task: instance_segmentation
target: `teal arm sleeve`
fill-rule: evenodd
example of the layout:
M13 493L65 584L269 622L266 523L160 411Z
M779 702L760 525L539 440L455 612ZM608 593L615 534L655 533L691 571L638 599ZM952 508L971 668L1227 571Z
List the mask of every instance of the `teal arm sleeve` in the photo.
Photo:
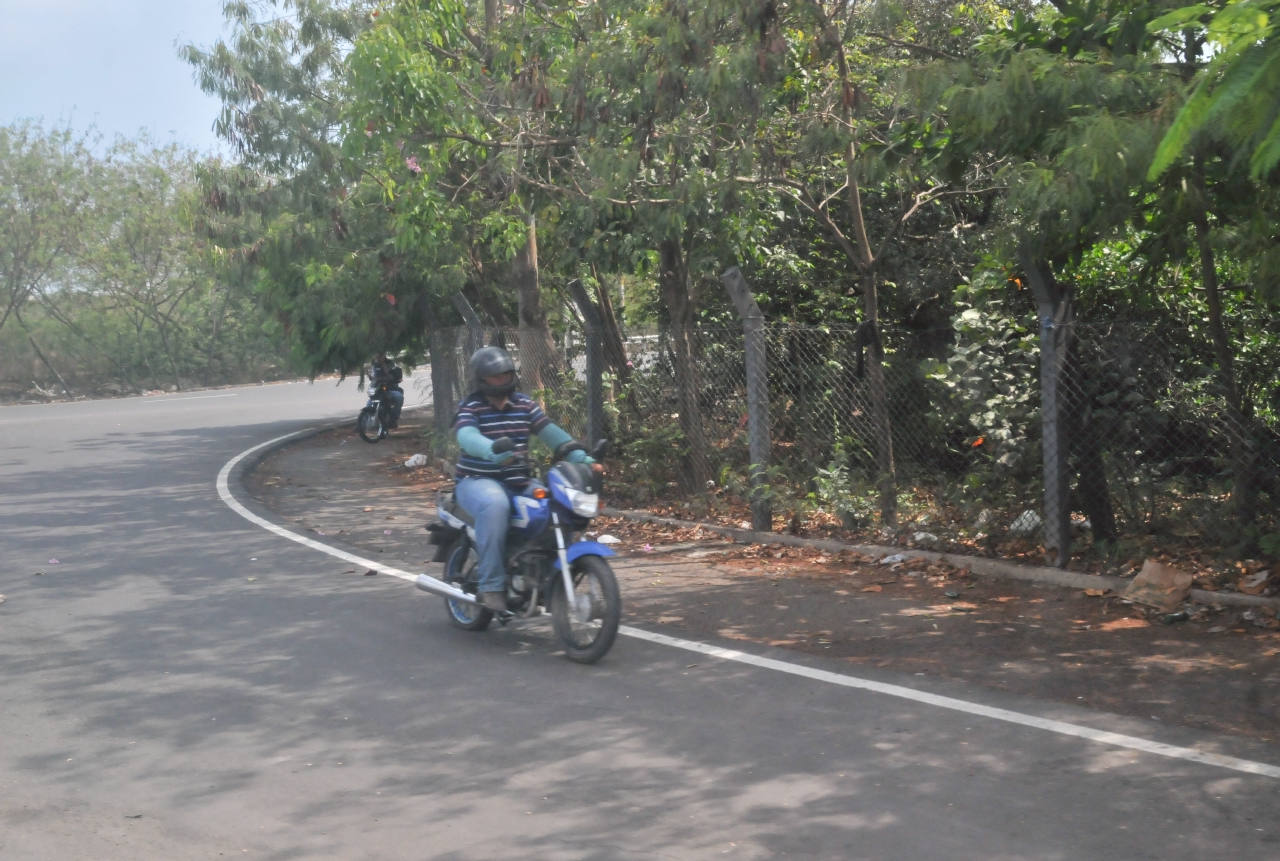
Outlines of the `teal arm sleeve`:
M538 438L553 451L565 443L573 440L570 435L554 423L550 423L538 433ZM566 458L569 462L582 463L594 463L594 460L582 451L573 451Z
M457 430L456 437L459 445L466 454L481 459L492 461L498 461L505 460L511 453L505 453L503 457L495 458L493 451L493 442L486 438L476 427L465 427Z
M572 441L572 437L566 432L554 423L549 423L537 434L538 438L553 451L565 443Z

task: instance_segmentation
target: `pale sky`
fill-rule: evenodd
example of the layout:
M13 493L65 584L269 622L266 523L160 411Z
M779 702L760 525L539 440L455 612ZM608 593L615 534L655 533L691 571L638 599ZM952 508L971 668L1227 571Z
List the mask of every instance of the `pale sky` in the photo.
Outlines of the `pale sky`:
M0 0L0 125L27 118L43 119L46 125L69 122L79 131L94 125L108 141L118 133L130 136L147 127L162 142L174 140L207 152L222 149L211 128L220 105L202 93L194 83L190 68L176 56L176 43L194 42L205 47L223 35L222 0Z

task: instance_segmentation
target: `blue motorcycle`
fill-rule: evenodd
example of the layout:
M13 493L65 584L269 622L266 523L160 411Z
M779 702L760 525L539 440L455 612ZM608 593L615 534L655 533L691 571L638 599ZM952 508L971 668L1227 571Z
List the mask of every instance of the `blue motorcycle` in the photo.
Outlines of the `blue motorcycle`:
M581 443L570 441L557 449L542 481L531 481L526 489L512 498L511 520L506 542L507 612L497 614L477 601L477 564L472 517L458 504L452 491L443 491L437 501L438 521L427 526L436 549L434 561L446 563L441 580L422 574L416 579L417 588L443 597L450 623L469 632L486 630L496 614L503 625L517 618L530 618L549 610L555 632L564 644L566 656L572 661L589 664L600 660L611 648L620 626L621 604L618 582L606 558L616 555L609 547L581 537L599 510L604 468L598 463L587 465L564 460L572 451L586 451ZM494 441L495 454L511 450L514 446L509 437ZM598 461L604 457L609 443L602 440L590 454Z

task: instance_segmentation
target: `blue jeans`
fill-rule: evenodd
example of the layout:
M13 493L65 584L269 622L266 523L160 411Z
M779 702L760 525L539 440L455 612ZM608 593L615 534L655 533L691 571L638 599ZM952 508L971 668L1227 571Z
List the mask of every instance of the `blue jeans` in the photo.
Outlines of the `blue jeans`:
M404 392L392 389L387 392L390 402L390 421L393 425L397 423L404 403Z
M504 562L505 539L510 523L511 499L516 492L497 480L484 478L469 477L457 482L456 499L474 520L478 561L478 590L484 592L506 592L506 574Z

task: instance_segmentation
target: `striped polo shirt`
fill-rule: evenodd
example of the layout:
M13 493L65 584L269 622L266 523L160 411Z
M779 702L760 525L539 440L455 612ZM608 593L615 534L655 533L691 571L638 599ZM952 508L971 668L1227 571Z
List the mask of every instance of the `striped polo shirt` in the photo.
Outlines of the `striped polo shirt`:
M453 427L455 433L465 427L476 427L487 439L494 440L509 436L515 443L514 453L527 456L530 438L551 423L540 406L525 394L517 392L512 394L503 409L499 410L481 393L475 391L462 401L455 416ZM481 477L499 480L516 489L523 489L529 482L528 466L512 466L509 461L499 464L470 456L464 451L460 455L456 465L456 478Z

